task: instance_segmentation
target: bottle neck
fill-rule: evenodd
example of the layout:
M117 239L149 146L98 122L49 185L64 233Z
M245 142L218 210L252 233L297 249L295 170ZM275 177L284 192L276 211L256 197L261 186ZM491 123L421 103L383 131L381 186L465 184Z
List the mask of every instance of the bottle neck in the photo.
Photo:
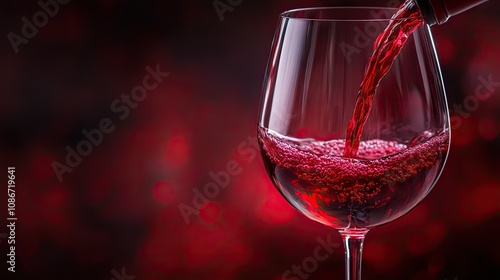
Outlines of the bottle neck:
M489 0L414 0L421 12L423 17L427 24L432 25L437 24L441 24L447 21L450 17L476 6Z

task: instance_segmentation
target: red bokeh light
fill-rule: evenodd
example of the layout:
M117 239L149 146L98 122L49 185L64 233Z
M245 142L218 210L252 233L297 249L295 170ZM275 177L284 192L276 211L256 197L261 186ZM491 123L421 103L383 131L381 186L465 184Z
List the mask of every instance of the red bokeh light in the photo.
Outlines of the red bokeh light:
M171 183L165 182L158 182L153 186L152 190L152 194L153 198L156 202L163 203L169 203L175 200L176 198L176 192L175 188Z
M164 151L164 156L167 166L172 167L181 167L185 165L188 161L190 156L190 148L187 133L179 131L172 134L168 139L165 144Z
M486 118L482 120L481 120L478 127L479 131L479 133L483 139L487 140L491 140L495 139L498 135L499 131L499 124L497 120L492 118Z
M436 243L441 241L445 238L447 229L446 228L445 224L442 222L432 222L427 228L427 235L431 241Z
M219 216L220 212L220 207L218 204L211 202L207 202L199 209L200 213L199 213L202 220L208 223L212 223L216 222Z
M500 185L497 183L478 183L475 185L470 187L467 192L462 193L459 201L460 209L460 216L463 217L464 221L475 223L481 222L489 217L500 212Z

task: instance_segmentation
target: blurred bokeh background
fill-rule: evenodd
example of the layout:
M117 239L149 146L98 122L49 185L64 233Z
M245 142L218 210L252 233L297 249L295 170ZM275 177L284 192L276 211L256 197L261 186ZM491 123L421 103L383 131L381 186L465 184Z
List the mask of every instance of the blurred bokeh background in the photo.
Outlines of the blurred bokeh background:
M325 261L310 262L322 238L340 246L342 240L333 230L309 220L291 208L273 187L264 170L256 145L256 125L262 81L279 13L290 8L359 4L355 1L225 0L216 1L62 0L49 8L53 14L44 18L42 6L35 1L7 1L0 2L0 120L0 170L3 174L0 195L0 279L123 279L150 280L173 279L281 279L285 272L306 262L310 271L301 276L292 273L287 279L344 279L344 255L341 247L335 248ZM441 179L427 198L407 216L370 232L365 243L363 279L458 279L500 279L500 132L500 2L490 1L433 29L454 122L451 153ZM7 273L7 166L16 166L16 273ZM214 174L233 169L236 163L241 169L209 202L195 194L208 184L216 182ZM158 84L134 100L122 99L137 86L143 85L143 78L156 68L170 75L156 76ZM475 97L476 87L490 80L489 95L481 100ZM68 148L83 151L87 155L67 160ZM86 148L84 129L92 134L97 144ZM40 27L23 30L23 17L33 24L33 18ZM389 6L396 1L364 1L374 6ZM95 134L102 121L110 133ZM220 17L213 3L226 10Z

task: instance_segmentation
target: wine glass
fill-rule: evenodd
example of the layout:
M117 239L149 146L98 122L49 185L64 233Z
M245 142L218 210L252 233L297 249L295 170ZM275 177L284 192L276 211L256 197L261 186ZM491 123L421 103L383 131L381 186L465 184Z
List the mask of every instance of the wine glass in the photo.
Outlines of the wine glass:
M345 157L346 131L358 98L358 91L379 33L389 24L396 9L363 7L337 7L290 10L281 14L274 40L264 82L258 131L259 141L266 170L276 188L294 208L309 218L336 229L343 238L346 257L346 279L361 280L361 259L364 237L370 229L397 219L411 210L427 195L438 179L448 155L450 134L448 108L438 60L429 26L422 23L411 35L380 84L373 99L370 113L362 131L358 150L355 156Z

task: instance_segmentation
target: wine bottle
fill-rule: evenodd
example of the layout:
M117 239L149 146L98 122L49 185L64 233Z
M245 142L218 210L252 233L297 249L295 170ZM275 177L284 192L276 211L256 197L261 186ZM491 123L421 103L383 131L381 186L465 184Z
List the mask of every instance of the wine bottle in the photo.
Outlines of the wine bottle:
M416 4L420 10L424 19L426 23L430 25L441 24L447 21L450 17L476 6L489 0L414 0Z

